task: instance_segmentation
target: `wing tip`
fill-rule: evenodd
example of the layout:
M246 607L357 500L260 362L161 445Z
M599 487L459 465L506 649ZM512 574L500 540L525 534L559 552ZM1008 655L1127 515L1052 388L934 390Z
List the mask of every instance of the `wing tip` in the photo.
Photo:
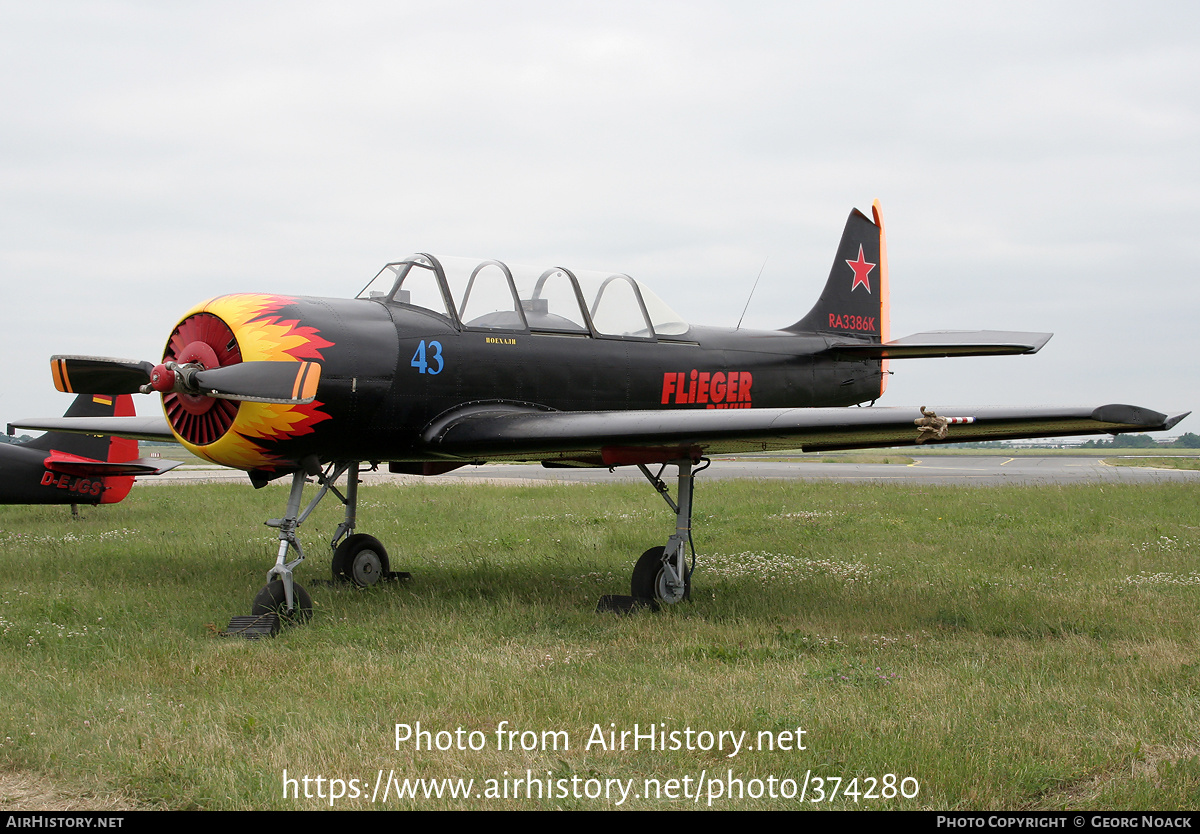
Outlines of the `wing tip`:
M1168 430L1172 428L1181 421L1190 415L1190 411L1168 417L1163 428Z
M1099 422L1128 425L1151 430L1169 430L1189 415L1190 411L1175 415L1169 415L1142 407L1126 404L1108 404L1096 408L1090 416Z

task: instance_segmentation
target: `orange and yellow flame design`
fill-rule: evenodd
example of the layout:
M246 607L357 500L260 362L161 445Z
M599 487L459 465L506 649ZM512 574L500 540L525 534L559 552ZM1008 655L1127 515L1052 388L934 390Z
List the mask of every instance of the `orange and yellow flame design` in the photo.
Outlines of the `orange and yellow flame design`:
M298 319L282 319L278 311L296 300L291 297L267 294L233 294L211 299L189 310L180 320L204 311L226 322L236 338L243 361L323 361L321 351L334 344L320 336L316 328L300 324ZM312 433L315 425L331 417L321 410L322 402L316 400L304 405L240 402L234 424L218 440L203 446L197 446L176 435L182 445L194 454L217 464L245 470L269 470L292 467L294 462L266 451L262 444Z
M215 298L189 311L184 317L202 311L211 313L224 320L236 336L244 361L313 360L324 359L319 351L334 344L320 337L315 327L301 326L298 320L281 320L276 312L295 301L293 297L265 294L236 294Z

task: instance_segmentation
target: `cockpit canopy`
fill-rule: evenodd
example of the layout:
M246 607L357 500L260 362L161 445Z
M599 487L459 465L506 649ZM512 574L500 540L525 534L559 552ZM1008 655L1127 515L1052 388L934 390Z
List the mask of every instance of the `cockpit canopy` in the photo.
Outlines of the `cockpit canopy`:
M651 291L624 273L578 272L559 267L541 268L461 258L438 259L424 253L387 265L356 297L422 308L448 318L467 329L541 332L636 339L683 338L690 326Z

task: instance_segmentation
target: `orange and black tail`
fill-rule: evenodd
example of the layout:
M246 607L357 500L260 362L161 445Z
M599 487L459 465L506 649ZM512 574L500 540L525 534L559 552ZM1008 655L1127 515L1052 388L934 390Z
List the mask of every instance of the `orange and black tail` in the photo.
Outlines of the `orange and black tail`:
M818 301L803 319L784 329L793 332L816 333L860 338L867 342L879 343L889 340L889 309L886 246L879 204L876 200L872 207L873 221L856 209L852 211L847 221L829 277Z

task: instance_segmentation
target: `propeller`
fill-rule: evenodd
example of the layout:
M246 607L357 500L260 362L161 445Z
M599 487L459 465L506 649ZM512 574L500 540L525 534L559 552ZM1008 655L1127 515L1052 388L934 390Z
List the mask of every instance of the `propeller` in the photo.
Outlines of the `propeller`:
M55 355L50 359L56 389L66 393L174 393L192 396L270 403L305 404L314 401L321 373L321 364L309 361L251 361L206 369L203 363L166 361L160 364L104 357Z

